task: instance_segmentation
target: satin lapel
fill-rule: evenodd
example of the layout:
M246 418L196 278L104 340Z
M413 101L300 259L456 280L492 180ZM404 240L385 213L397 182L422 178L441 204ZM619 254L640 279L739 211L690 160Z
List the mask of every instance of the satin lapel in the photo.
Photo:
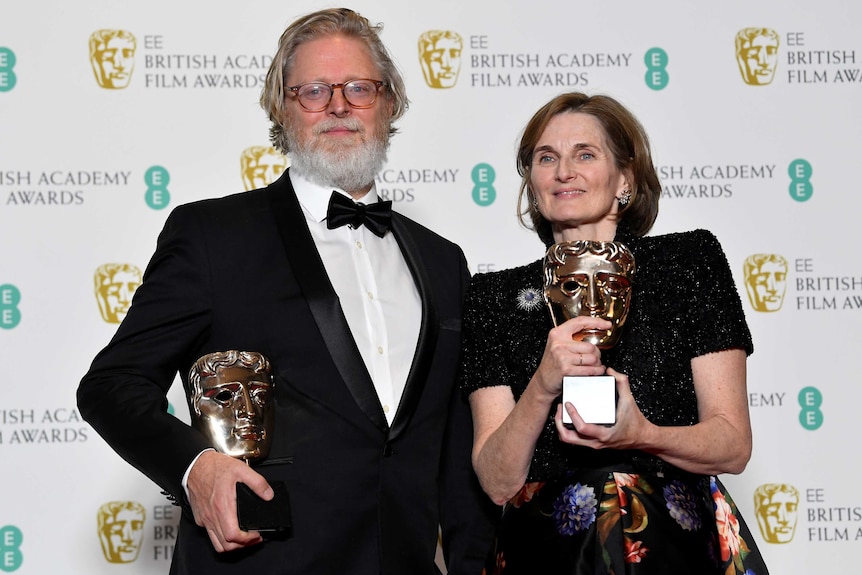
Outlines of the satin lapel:
M353 338L337 297L333 289L308 228L301 208L286 172L278 180L268 187L267 193L275 220L291 267L329 352L345 384L361 409L375 425L385 432L389 427L372 382Z
M424 387L433 357L438 335L438 325L437 312L431 292L431 283L428 277L419 248L400 216L393 212L392 219L392 231L396 238L417 286L422 304L422 318L416 352L389 436L390 441L396 438L404 431L413 415Z

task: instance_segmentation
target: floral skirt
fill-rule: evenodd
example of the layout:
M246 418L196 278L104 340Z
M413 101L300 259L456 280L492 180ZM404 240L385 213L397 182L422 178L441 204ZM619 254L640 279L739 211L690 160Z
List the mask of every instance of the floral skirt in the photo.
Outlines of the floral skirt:
M531 574L614 575L677 574L766 575L768 571L748 529L722 484L714 477L684 474L674 477L658 475L603 471L572 474L566 479L549 482L529 483L506 505L493 552L485 570L486 574Z

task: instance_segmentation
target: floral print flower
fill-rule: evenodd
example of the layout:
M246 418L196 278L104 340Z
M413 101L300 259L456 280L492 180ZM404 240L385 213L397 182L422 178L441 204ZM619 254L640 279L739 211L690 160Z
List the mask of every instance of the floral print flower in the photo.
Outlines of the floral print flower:
M702 523L697 511L696 503L692 494L681 481L672 481L663 488L663 490L666 506L674 520L686 531L696 531L701 527Z
M710 486L715 508L716 523L719 533L718 532L722 560L725 561L732 557L736 557L740 551L739 522L732 509L719 489L713 477Z
M639 475L627 473L615 472L613 475L619 499L620 512L623 516L627 514L626 506L628 506L628 496L623 487L634 488L639 479Z
M524 311L532 311L540 307L544 299L541 293L534 288L530 287L531 288L525 288L519 291L516 299L517 307Z
M510 501L510 503L513 507L518 508L525 503L529 502L541 489L545 483L543 482L533 482L529 483L526 483L522 488Z
M649 550L648 548L644 546L642 541L632 541L627 538L624 539L625 551L625 563L640 563L642 558L646 556Z
M597 501L593 488L576 483L567 487L560 495L554 503L553 517L555 521L558 532L563 535L572 535L587 528L596 521Z

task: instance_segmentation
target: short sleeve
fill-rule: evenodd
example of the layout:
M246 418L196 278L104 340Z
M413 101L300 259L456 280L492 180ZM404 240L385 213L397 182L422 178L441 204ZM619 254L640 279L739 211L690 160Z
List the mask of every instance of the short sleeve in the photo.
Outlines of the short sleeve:
M681 267L690 271L683 273L683 281L689 282L691 297L687 306L684 340L689 346L692 357L733 348L743 348L748 356L754 351L751 334L745 318L740 297L734 282L726 257L718 240L712 233L705 230L697 230L691 234L694 244L693 249L686 251L691 260Z

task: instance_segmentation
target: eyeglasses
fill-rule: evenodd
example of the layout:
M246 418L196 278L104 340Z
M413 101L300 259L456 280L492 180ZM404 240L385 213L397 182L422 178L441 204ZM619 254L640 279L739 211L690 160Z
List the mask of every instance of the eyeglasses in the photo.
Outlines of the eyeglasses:
M312 112L323 111L329 104L336 88L341 89L344 98L351 107L363 109L371 107L376 100L377 95L384 82L370 79L359 79L341 83L329 84L321 82L310 82L287 88L291 92L295 93L301 106L306 110Z

